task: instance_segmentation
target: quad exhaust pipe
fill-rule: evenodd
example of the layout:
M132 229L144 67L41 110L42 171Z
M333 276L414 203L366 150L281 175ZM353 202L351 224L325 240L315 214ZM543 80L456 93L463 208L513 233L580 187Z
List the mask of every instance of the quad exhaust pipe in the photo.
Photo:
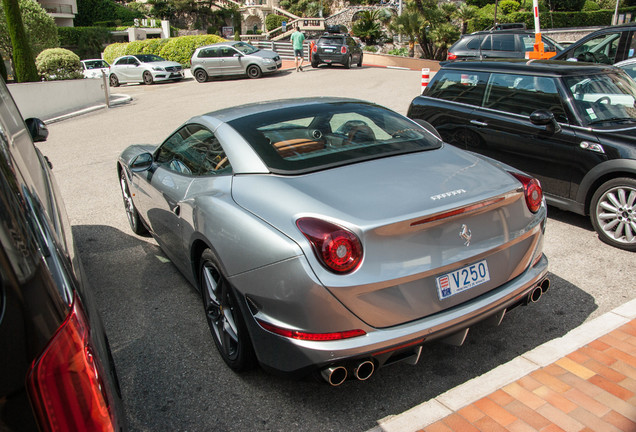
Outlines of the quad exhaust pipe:
M343 366L339 365L337 366L332 366L321 370L320 374L323 379L332 386L338 386L346 380L349 374L348 370ZM354 366L352 370L352 373L354 377L361 381L365 381L371 377L375 370L375 363L371 360L364 360Z

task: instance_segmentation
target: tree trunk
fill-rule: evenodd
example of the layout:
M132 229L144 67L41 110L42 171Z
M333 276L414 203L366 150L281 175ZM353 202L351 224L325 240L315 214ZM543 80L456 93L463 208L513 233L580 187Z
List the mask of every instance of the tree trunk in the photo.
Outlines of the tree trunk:
M15 71L15 80L18 82L32 82L39 81L39 77L30 45L25 32L20 10L19 5L17 0L2 0L9 34L12 43L13 53L13 67Z

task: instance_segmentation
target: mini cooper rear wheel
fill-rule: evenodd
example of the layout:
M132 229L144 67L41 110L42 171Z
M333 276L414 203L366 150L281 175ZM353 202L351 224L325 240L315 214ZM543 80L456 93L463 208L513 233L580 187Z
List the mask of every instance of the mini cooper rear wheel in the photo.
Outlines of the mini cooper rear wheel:
M149 232L143 223L133 201L128 184L125 171L122 169L120 177L120 184L125 208L130 227L135 234L144 235Z
M154 81L151 73L147 71L143 73L143 80L144 84L148 85L153 84Z
M348 69L351 67L351 57L349 54L346 59L344 65L345 68Z
M201 69L197 69L194 74L195 79L200 83L203 83L208 81L208 75L205 70Z
M121 84L120 83L116 75L115 74L111 74L109 78L109 83L111 87L117 87Z
M602 241L618 248L630 251L636 251L636 179L630 178L617 178L606 182L597 189L592 198L590 208L590 215L593 226Z
M249 78L260 78L262 74L261 70L258 66L254 65L250 65L247 69L246 72Z
M312 60L311 63L312 68L318 68L319 64L319 62L315 61Z
M206 249L201 256L199 271L199 282L206 318L216 346L221 356L227 365L236 372L246 371L254 367L256 363L256 358L238 302L237 296L220 269L219 261L210 249Z
M360 67L362 66L363 58L363 54L360 54L359 61L358 59L357 66Z

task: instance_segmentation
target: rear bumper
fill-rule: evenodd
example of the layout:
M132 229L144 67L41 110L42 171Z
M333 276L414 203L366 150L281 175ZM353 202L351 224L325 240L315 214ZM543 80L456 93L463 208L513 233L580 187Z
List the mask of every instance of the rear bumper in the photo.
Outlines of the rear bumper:
M433 340L446 337L466 329L474 324L525 302L532 291L545 279L548 269L548 260L543 254L535 265L529 268L514 279L480 296L451 308L421 319L392 327L379 329L371 327L359 320L332 297L328 309L322 317L323 322L339 326L339 330L361 329L365 331L366 335L343 340L326 342L304 341L282 337L265 330L257 323L256 318L285 327L285 323L264 314L255 307L248 307L247 302L243 304L244 314L259 361L265 368L286 374L300 376L329 366L347 364L366 359L371 359L377 368L406 357L420 345ZM252 306L258 305L260 300L236 287L248 297ZM315 304L329 299L317 298L312 294L305 299ZM302 318L306 320L321 319L316 312L312 310L312 316ZM296 313L305 314L309 309L303 308ZM259 280L264 282L267 278Z
M334 63L339 64L344 64L349 54L342 55L344 54L329 54L313 53L312 62L317 63L325 63L330 64Z

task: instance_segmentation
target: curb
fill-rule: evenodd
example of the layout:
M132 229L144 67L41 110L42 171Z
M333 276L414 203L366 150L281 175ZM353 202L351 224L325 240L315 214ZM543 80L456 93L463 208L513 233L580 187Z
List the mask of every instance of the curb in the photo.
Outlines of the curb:
M545 367L614 330L628 323L636 317L636 298L605 314L581 325L561 337L545 343L490 371L478 377L472 379L432 399L414 407L400 414L388 416L377 421L378 425L367 432L399 432L418 431L442 419L538 369Z
M65 120L74 117L96 111L104 108L111 107L119 105L130 102L132 100L132 96L126 95L114 94L110 96L109 105L105 104L100 104L92 106L48 119L43 120L45 124L50 124Z

